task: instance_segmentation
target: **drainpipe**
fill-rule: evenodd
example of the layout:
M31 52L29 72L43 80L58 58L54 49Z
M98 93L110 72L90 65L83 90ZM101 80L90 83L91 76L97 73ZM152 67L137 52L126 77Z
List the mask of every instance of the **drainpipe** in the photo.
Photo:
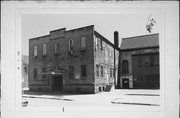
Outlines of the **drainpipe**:
M116 30L114 33L114 72L113 70L114 74L113 72L114 76L114 84L115 90L117 88L116 81L117 80L116 73L116 69L117 71L116 66L116 56L115 49L118 49L119 44L119 40L118 33Z

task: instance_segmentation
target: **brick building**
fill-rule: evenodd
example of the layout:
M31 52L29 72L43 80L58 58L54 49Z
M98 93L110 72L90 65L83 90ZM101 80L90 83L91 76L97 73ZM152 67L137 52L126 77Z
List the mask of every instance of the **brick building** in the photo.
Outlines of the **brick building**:
M49 35L41 36L42 37L33 38L29 40L29 85L30 91L61 91L69 92L92 93L96 93L105 90L110 86L114 85L114 78L117 77L117 70L118 69L114 69L114 45L100 34L94 30L94 25L90 25L92 26L88 26L70 30L66 30L65 28L60 29L51 31ZM117 59L120 51L115 49L116 56L115 59ZM116 60L116 68L118 64Z
M135 37L123 38L122 41L120 48L120 74L121 75L119 79L118 80L118 86L121 88L126 88L145 89L159 89L160 85L159 66L159 34L152 34L148 35L138 36Z

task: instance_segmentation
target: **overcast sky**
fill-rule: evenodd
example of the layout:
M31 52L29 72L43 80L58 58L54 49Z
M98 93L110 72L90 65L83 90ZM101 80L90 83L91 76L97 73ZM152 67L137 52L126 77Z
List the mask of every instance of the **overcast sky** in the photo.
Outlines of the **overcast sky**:
M49 31L66 27L66 30L82 27L90 25L95 25L95 30L112 42L113 42L113 35L114 31L118 31L119 33L119 37L122 38L136 36L149 34L145 27L150 14L152 13L152 17L154 18L156 22L156 26L154 28L152 33L159 33L162 26L163 15L162 12L153 12L149 11L149 12L134 13L130 13L126 14L127 13L119 14L56 14L50 15L46 14L42 15L23 15L22 18L22 40L23 47L22 45L23 51L23 55L28 55L28 40L31 38L37 37L50 34L49 33Z

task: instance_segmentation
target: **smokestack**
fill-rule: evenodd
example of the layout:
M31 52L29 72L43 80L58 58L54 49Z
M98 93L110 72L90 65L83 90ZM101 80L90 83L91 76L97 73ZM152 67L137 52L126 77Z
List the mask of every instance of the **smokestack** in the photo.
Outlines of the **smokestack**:
M114 44L117 49L119 46L119 39L118 32L116 30L114 33Z

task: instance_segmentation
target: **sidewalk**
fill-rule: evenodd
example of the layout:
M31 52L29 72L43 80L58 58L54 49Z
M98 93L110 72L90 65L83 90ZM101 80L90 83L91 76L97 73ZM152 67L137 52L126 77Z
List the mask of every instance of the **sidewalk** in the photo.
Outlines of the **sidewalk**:
M160 106L160 101L159 90L113 90L115 91L107 92L103 92L95 94L74 94L58 92L29 92L27 91L23 93L26 93L22 96L25 98L33 98L46 99L57 100L77 102L82 103L80 102L87 103L94 103L99 104L97 103L104 104L113 104L115 105L120 104L133 105L137 105L156 106Z

